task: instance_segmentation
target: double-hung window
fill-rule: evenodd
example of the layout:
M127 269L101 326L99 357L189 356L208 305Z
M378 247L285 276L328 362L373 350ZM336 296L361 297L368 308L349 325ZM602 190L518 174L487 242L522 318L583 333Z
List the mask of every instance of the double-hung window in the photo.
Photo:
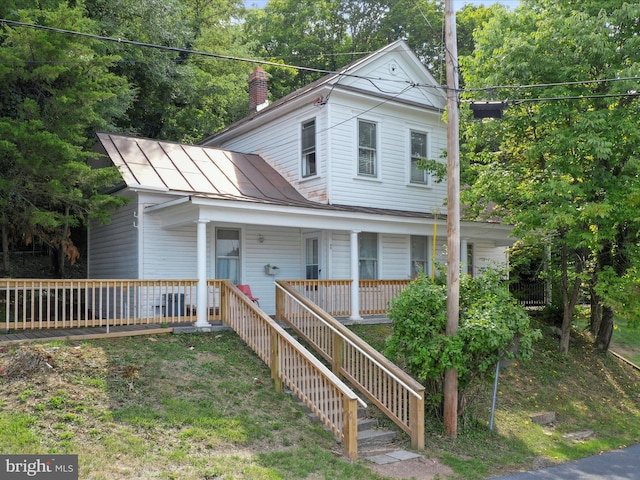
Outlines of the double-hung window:
M359 234L359 274L361 279L377 279L378 247L378 237L377 233L372 233L364 232Z
M429 176L428 172L418 167L418 162L422 159L427 159L427 134L422 132L411 131L410 140L411 157L410 160L410 182L413 183L427 185L429 182Z
M216 278L221 279L229 279L235 284L240 283L240 230L234 229L228 229L218 228L216 231Z
M377 144L376 123L359 119L358 124L358 160L357 175L364 176L377 177Z
M411 235L411 277L414 278L420 273L428 273L428 237L424 236L419 236Z
M301 132L301 147L302 169L302 177L304 178L316 175L317 173L316 156L316 138L315 119L302 123Z

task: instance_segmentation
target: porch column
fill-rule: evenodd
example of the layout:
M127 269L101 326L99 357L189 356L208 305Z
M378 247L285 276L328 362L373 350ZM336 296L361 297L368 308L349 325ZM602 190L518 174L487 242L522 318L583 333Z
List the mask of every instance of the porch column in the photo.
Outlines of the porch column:
M460 247L460 266L462 274L466 274L468 266L468 240L462 237Z
M197 290L196 320L195 327L202 330L210 330L211 326L208 321L208 308L207 269L207 239L206 230L208 221L197 220L197 254L196 258L197 264L197 277L198 281Z
M362 320L359 311L360 302L359 291L359 258L358 237L359 231L354 230L350 232L350 255L351 277L352 281L351 288L351 313L350 320Z

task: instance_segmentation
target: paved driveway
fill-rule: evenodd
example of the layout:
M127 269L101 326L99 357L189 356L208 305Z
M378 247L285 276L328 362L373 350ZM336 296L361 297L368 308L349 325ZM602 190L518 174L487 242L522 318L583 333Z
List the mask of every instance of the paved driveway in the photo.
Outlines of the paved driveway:
M492 480L537 480L541 479L550 480L599 480L603 479L610 480L640 480L640 444L627 447L627 448L585 458L578 461L568 463L531 472L519 473L506 476L493 478Z

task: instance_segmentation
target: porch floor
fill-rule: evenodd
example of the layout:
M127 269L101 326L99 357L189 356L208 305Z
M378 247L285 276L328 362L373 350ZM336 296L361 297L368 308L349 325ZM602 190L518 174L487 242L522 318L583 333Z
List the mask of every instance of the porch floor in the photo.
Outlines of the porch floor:
M108 333L106 327L97 327L62 329L52 329L24 330L16 333L0 334L0 345L17 344L40 340L45 341L82 340L89 339L143 335L151 335L169 333L188 333L198 331L192 324L179 323L165 325L157 324L114 326L110 327ZM359 320L352 320L347 317L335 317L346 326L363 324L367 325L392 323L390 319L383 315L368 315ZM213 331L221 329L230 328L221 322L210 322Z
M23 330L19 332L4 334L0 333L0 345L4 345L22 343L41 340L47 341L62 340L80 340L111 337L118 337L140 335L149 335L167 333L172 333L175 327L170 325L166 327L156 324L111 326L108 332L106 327L71 328L69 329L53 329Z

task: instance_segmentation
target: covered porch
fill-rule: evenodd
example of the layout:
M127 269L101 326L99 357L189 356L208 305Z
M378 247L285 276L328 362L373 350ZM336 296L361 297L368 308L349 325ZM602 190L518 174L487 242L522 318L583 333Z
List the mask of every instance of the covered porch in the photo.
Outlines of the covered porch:
M191 196L145 207L138 216L139 222L144 223L143 258L152 258L153 262L142 263L141 278L165 278L171 269L189 278L195 278L201 286L210 278L229 279L235 284L248 284L265 313L276 315L274 281L282 279L317 281L314 286L304 286L321 296L326 307L340 309L340 315L356 320L372 313L371 300L362 300L361 296L367 288L375 295L375 288L368 286L380 282L407 282L420 270L431 274L437 265L446 262L446 220L429 214L343 206L275 205ZM475 222L464 225L461 246L464 268L471 273L491 263L506 264L506 246L510 244L508 227L490 223L480 224ZM146 255L146 251L158 251L171 241L173 258L180 258L180 263L172 264L172 258L157 263L157 258ZM387 301L375 307L377 313L384 313Z

